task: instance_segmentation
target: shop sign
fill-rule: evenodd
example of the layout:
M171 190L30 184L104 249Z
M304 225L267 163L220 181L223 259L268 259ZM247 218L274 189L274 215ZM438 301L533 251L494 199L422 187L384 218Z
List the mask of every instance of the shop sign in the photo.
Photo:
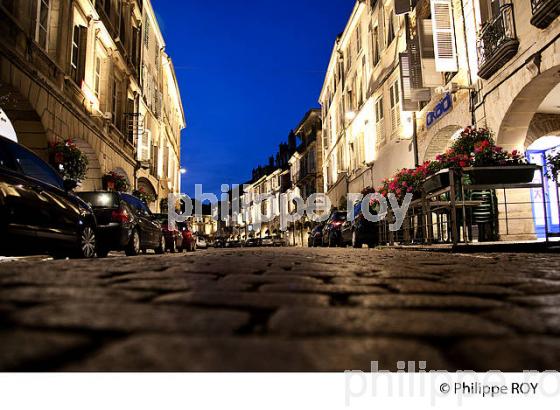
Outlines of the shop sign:
M433 111L427 113L426 118L426 125L428 129L453 109L453 103L451 94L448 93L435 107Z

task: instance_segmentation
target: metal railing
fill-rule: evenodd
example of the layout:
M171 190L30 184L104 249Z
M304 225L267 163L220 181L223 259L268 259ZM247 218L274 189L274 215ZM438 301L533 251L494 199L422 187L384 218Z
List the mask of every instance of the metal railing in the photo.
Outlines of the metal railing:
M477 41L478 62L482 66L492 57L493 57L502 46L512 40L517 40L514 17L513 6L512 4L506 4L502 6L501 5L499 14L492 20L487 23L482 30ZM541 0L533 0L537 1Z

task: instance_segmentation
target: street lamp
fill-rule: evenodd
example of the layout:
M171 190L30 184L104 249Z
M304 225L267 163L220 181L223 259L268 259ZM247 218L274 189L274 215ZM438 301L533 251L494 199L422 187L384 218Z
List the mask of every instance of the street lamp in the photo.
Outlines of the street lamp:
M181 174L184 175L187 173L187 169L185 168L181 168L180 171Z

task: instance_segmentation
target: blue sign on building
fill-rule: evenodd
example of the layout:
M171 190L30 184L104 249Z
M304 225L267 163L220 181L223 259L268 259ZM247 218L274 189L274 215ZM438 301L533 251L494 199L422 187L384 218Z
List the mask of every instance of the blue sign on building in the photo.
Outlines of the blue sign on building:
M452 97L449 92L435 107L434 111L428 112L426 118L426 125L428 129L438 121L449 112L453 109L453 102Z

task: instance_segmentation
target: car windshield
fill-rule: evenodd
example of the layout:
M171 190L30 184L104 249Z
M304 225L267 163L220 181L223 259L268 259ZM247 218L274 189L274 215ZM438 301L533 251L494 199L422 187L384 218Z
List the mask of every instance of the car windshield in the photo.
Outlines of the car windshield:
M83 200L87 203L93 208L119 208L120 200L118 194L109 192L80 192L76 194Z

